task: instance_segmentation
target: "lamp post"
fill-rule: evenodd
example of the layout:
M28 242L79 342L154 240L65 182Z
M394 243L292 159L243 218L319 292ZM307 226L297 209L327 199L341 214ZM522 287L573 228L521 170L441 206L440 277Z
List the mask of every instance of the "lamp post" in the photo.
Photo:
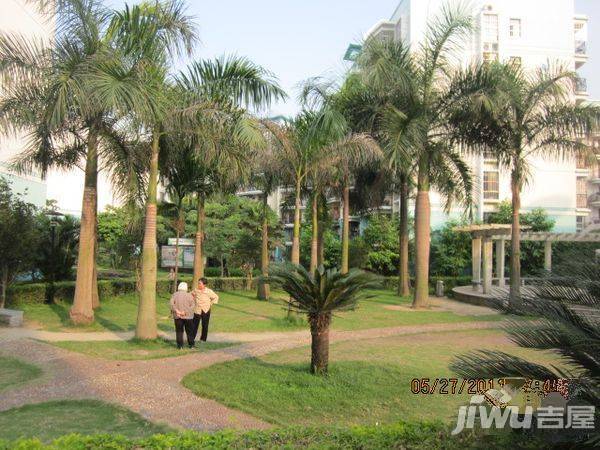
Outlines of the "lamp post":
M51 264L50 266L51 270L49 284L46 290L46 303L50 304L54 303L55 286L56 270L56 227L58 226L60 217L63 217L63 214L55 210L49 210L46 214L50 221L51 237Z

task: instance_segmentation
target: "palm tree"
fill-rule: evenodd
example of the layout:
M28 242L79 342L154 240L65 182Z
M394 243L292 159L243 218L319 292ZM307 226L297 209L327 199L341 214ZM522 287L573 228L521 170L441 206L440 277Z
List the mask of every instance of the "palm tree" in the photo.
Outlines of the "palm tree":
M268 300L270 296L270 287L266 280L269 269L269 214L268 197L279 187L282 171L281 163L278 159L273 145L267 145L263 149L256 152L253 159L253 172L251 176L251 185L261 191L260 195L262 206L261 212L262 218L261 257L261 268L262 278L258 279L257 298L261 300Z
M110 24L116 14L93 0L57 0L53 2L35 1L42 12L55 16L57 27L56 37L52 46L14 34L0 35L0 62L3 90L0 112L3 131L27 133L28 145L13 166L18 170L25 171L37 166L44 175L51 167L68 168L83 163L85 175L79 252L77 262L77 277L74 300L70 315L73 322L80 324L93 322L93 305L97 298L95 274L95 244L97 193L97 177L100 158L115 131L115 117L123 116L133 109L141 110L150 106L145 93L141 66L138 59L116 43Z
M290 295L289 303L292 310L307 314L310 327L312 340L311 349L311 373L318 375L327 375L329 359L329 330L333 313L337 311L345 311L354 309L359 301L370 296L367 290L377 287L379 283L378 278L372 274L357 269L353 269L344 275L336 269L325 270L322 266L310 274L303 266L288 264L273 266L270 271L269 281L279 286Z
M577 385L577 399L585 401L596 407L600 408L600 341L597 318L600 314L600 265L591 260L554 268L554 272L538 285L530 287L522 296L522 301L516 308L508 302L508 298L499 298L492 302L492 306L501 311L537 318L533 321L511 321L505 329L513 342L524 348L541 350L556 355L562 362L558 365L539 364L501 351L478 350L459 356L451 363L451 369L464 377L477 377L494 378L517 377L539 381L563 379L574 380ZM596 427L589 436L575 436L578 440L592 437L596 444L600 441L600 435Z
M467 107L458 111L453 120L464 136L471 137L473 130L463 124L477 122L479 128L487 130L488 140L485 148L496 156L500 166L511 172L512 212L510 272L510 301L516 308L520 303L521 270L520 265L520 223L521 189L530 180L530 158L535 157L561 159L591 152L583 137L590 134L598 125L600 110L597 106L574 103L572 95L576 74L558 65L551 65L529 72L513 64L493 64L487 69L497 86L489 108L472 110Z
M449 195L446 207L451 207L451 200L458 199L470 204L472 186L470 172L457 149L457 144L462 142L454 127L450 127L449 117L461 102L481 100L485 96L488 81L485 77L471 75L481 73L481 67L470 67L464 71L453 67L450 60L453 52L473 30L473 17L461 7L451 8L445 6L439 16L428 24L424 39L417 51L411 52L410 48L401 42L383 42L373 39L366 42L358 63L359 70L365 84L377 92L388 91L393 99L385 108L381 120L381 131L386 141L394 148L406 150L411 159L416 162L416 182L417 192L415 208L416 274L413 308L425 307L428 302L429 288L430 203L429 192L432 186L442 186ZM484 141L484 133L478 136L473 134L473 141Z
M251 107L258 109L267 107L275 100L285 98L285 93L279 86L271 73L245 58L231 57L195 62L177 76L176 81L178 89L182 91L187 105L183 113L189 129L188 134L194 135L195 149L200 166L196 185L197 201L197 226L193 282L195 286L204 273L204 265L202 248L204 235L203 227L205 216L204 210L206 198L217 190L218 186L229 184L248 168L247 163L251 154L247 151L261 145L262 137L256 123L241 107Z

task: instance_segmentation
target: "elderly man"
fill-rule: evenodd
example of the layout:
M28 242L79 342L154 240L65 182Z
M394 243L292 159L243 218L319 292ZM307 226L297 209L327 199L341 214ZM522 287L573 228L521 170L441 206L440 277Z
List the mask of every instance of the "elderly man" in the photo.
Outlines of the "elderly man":
M170 303L170 307L174 320L176 332L176 338L177 346L180 350L183 346L183 333L185 329L189 348L193 348L195 339L193 317L194 319L195 302L194 297L188 291L188 284L182 281L178 286L178 290L171 296Z
M219 297L214 291L207 287L207 279L203 277L199 280L197 289L193 293L195 304L193 334L194 338L196 337L200 323L201 322L202 327L200 340L205 342L207 338L210 315L212 305L218 303Z

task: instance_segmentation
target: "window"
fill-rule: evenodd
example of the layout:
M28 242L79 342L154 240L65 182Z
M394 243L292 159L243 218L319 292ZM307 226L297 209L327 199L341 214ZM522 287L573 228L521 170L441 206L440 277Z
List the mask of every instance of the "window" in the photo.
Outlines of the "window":
M522 64L522 58L520 57L514 56L509 58L509 64L514 67L516 68L520 68Z
M576 231L579 232L583 231L583 230L585 227L585 216L577 216L576 219Z
M484 14L483 17L482 35L482 39L484 43L498 43L498 15L494 14Z
M576 208L588 208L587 201L587 177L577 177L576 186Z
M513 18L511 18L510 21L509 33L511 38L520 38L521 36L521 19Z
M484 174L483 180L484 200L499 200L499 172L495 171L485 171Z

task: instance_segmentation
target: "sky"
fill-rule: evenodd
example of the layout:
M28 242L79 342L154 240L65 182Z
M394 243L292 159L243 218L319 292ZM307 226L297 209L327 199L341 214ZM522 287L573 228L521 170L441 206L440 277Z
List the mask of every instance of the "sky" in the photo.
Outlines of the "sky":
M338 79L349 67L342 60L349 42L359 42L366 31L379 20L390 18L399 0L187 0L189 13L196 17L201 41L195 51L194 58L210 58L226 55L244 56L274 73L290 97L287 101L276 104L265 115L294 115L300 108L297 97L298 85L309 78L319 76L328 79ZM589 47L590 61L581 69L581 75L587 78L590 98L600 100L600 39L600 0L576 0L576 12L589 15ZM114 6L120 6L124 0L107 0Z

